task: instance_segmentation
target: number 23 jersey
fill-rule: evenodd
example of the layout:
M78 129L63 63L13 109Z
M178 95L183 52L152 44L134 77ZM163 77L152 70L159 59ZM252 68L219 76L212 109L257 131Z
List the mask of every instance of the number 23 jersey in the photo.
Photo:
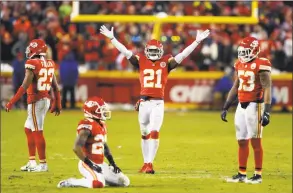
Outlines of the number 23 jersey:
M247 63L241 63L238 59L234 66L236 71L237 71L239 81L238 94L238 98L239 102L246 102L261 101L263 98L263 93L264 93L263 89L261 85L259 74L260 71L271 71L271 64L269 60L265 58L257 58L252 61Z
M172 55L163 55L161 59L154 61L149 60L145 55L142 54L138 55L137 56L139 63L139 71L140 77L139 77L141 88L140 96L147 96L157 98L164 98L164 94L165 86L167 82L167 78L170 70L168 65L170 60L173 58Z
M33 80L29 87L28 86L27 93L28 97L27 98L28 104L33 103L43 98L50 98L49 92L52 84L52 80L54 75L54 69L55 65L54 61L50 60L42 59L30 59L26 61L25 68L31 70L34 74Z

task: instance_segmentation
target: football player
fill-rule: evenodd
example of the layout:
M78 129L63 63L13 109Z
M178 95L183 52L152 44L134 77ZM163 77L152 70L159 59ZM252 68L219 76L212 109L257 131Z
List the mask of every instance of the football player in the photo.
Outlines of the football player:
M235 115L235 119L236 137L238 141L239 150L238 151L238 157L239 167L238 174L226 180L229 182L244 182L254 184L262 182L262 174L263 150L261 142L263 127L269 124L270 120L271 92L271 64L269 60L265 58L259 58L258 55L260 52L260 43L256 38L248 37L242 40L238 48L238 59L235 64L235 81L229 93L221 114L221 119L226 122L227 122L226 118L228 110L232 103L238 95L238 99L239 103ZM255 174L249 179L247 179L246 174L247 162L249 154L249 143L251 143L254 152L255 168Z
M79 171L84 178L79 179L71 178L66 180L60 181L57 187L77 187L98 188L102 188L106 185L113 186L129 186L130 182L127 176L124 175L121 170L116 164L111 153L109 148L107 144L107 131L105 121L106 120L111 118L111 111L109 111L107 105L104 100L98 97L91 97L85 102L83 107L85 119L81 120L78 125L77 130L77 137L74 146L73 150L79 159L78 167ZM110 165L106 164L104 161L104 157L106 157Z
M153 39L148 42L145 47L144 54L139 54L135 55L117 40L114 36L113 26L109 31L105 26L101 26L100 31L101 33L111 40L112 44L129 60L131 64L139 70L140 77L139 78L141 87L140 98L136 105L136 110L139 111L138 116L141 133L141 144L144 163L139 172L154 174L153 163L155 156L159 146L159 132L162 125L164 113L164 90L167 82L167 78L171 70L175 69L210 33L209 29L202 32L198 31L195 41L174 57L170 54L164 55L163 45L160 41Z
M31 41L26 49L26 56L28 59L25 64L25 77L22 84L15 95L13 97L6 105L6 111L9 112L14 104L20 99L25 92L27 92L27 98L28 106L27 110L28 114L24 127L25 132L27 137L27 141L29 153L29 162L25 166L21 167L21 171L26 171L41 172L48 171L48 167L46 161L46 144L43 132L44 120L50 105L50 96L49 92L52 88L55 97L51 106L51 113L55 113L57 117L61 111L61 106L60 93L55 75L54 76L55 66L54 60L46 59L47 47L44 41L40 39L35 39ZM35 158L36 148L38 152L40 164L38 166Z

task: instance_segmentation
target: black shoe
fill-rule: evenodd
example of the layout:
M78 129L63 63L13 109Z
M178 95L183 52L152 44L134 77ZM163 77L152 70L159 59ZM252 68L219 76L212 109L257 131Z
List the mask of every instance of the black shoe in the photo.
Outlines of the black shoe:
M247 180L247 179L246 175L244 175L240 173L236 174L238 175L231 176L233 177L231 178L226 179L226 182L236 183L241 182L246 182Z
M254 174L253 177L249 178L246 182L246 183L255 184L262 183L262 176L258 174Z

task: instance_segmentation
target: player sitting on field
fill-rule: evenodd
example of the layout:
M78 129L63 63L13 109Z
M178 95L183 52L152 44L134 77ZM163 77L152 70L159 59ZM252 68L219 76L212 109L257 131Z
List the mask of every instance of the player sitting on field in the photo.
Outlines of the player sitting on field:
M110 152L109 148L107 144L107 133L106 126L104 121L111 118L111 111L109 111L106 104L103 99L96 97L92 97L85 102L83 107L85 119L81 120L78 125L77 130L77 137L74 146L74 151L77 156L80 160L78 164L79 171L84 178L78 179L72 178L65 180L59 182L58 187L77 187L98 188L102 188L106 185L113 186L129 186L130 182L127 176L124 175L114 161L113 157ZM104 161L104 155L108 160L110 165L106 164Z

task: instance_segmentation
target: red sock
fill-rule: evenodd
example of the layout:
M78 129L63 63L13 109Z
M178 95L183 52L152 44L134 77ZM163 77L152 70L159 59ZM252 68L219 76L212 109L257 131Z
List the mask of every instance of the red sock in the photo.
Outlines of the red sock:
M238 152L239 171L239 173L244 174L246 175L247 159L248 161L249 151L249 140L238 140L239 149Z
M39 157L40 164L41 163L46 163L46 153L45 155L46 143L43 135L43 131L37 131L33 132L36 145Z
M36 148L35 142L34 138L33 133L30 129L26 128L25 129L25 133L27 138L27 142L29 153L29 160L35 160Z
M255 169L255 173L261 175L262 170L263 156L263 150L261 142L261 138L253 138L255 139L251 139L251 143L254 151Z
M92 183L93 188L103 188L104 186L105 185L101 182L97 180L93 180L93 185Z

